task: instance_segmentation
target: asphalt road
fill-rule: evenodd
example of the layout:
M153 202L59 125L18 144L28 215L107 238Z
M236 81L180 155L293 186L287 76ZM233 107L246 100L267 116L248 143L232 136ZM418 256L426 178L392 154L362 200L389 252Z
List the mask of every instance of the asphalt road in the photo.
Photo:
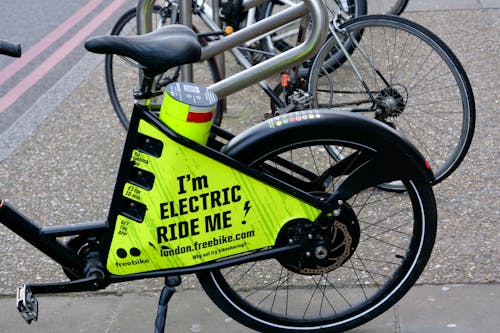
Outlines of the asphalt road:
M78 0L70 1L48 0L43 1L29 0L25 1L3 1L0 5L0 39L17 42L22 45L23 55L19 60L0 56L0 134L8 128L20 117L42 96L46 93L87 54L83 47L83 42L88 35L95 34L102 34L108 31L121 13L133 5L136 1L126 0ZM81 76L73 79L80 81L86 78Z

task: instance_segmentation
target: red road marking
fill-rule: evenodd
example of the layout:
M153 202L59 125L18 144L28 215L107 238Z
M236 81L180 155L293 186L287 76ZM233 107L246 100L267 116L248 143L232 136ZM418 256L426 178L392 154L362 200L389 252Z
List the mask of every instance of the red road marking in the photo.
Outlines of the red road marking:
M0 71L0 85L5 82L16 73L28 64L51 45L58 40L73 27L77 24L96 8L100 4L105 0L92 0L76 12L70 17L28 50L27 52L23 52L22 58L12 63Z
M121 7L126 0L113 0L111 4L108 6L96 16L84 27L58 49L48 58L14 87L5 94L0 100L0 114L20 98L22 94L23 94L45 76L48 72L68 55L73 49L82 44L84 40L120 7ZM93 3L101 2L104 0L93 0Z

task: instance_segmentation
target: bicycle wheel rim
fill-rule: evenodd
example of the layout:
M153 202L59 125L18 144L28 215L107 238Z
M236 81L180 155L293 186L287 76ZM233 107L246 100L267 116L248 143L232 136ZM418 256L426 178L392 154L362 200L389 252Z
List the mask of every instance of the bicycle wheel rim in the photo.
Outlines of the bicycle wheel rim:
M391 252L388 240L393 236L374 233L370 235L362 236L356 252L343 266L319 276L316 285L307 290L299 289L308 277L284 271L282 266L269 264L272 260L256 263L245 264L220 271L216 271L199 275L200 281L206 292L215 303L235 319L250 327L265 331L282 332L314 331L321 332L338 332L360 325L384 311L402 297L419 276L429 256L434 239L435 225L432 209L428 210L429 198L428 185L424 185L425 191L420 186L410 182L406 193L398 194L381 191L375 188L368 190L378 193L369 195L375 205L389 202L374 196L391 197L395 200L409 200L411 208L406 207L405 213L411 214L411 236L407 233L405 241L399 240L407 245L405 259L395 267L388 268L390 277L384 277L385 283L372 283L381 287L360 291L367 282L357 275L362 271L370 271L372 276L381 277L375 273L376 268L385 258L382 252L386 251ZM356 201L363 202L361 198L367 193L361 193L349 203L357 210L364 210L367 216L376 210L369 211L366 205L356 206ZM378 262L363 259L364 253L373 253L380 249ZM314 318L309 315L316 312L322 301L324 305L320 318ZM351 290L341 291L342 287L348 286L351 281L348 277L353 280L352 285L359 295ZM292 309L301 305L315 309L302 312ZM383 250L374 244L386 237ZM353 305L361 293L365 294L366 300L357 300L361 304ZM380 206L376 211L385 215L389 211ZM374 226L369 223L360 229L366 231ZM315 289L320 299L313 299ZM296 285L289 285L284 282L295 281ZM331 286L330 290L322 289L324 285ZM272 160L273 155L266 156L266 160ZM337 300L328 298L336 294ZM386 230L396 231L394 226ZM370 280L370 272L364 277ZM348 299L345 303L338 299ZM277 305L279 301L287 304ZM335 309L329 304L335 304ZM337 280L345 277L344 281ZM345 146L345 142L338 145ZM327 155L323 149L322 154Z

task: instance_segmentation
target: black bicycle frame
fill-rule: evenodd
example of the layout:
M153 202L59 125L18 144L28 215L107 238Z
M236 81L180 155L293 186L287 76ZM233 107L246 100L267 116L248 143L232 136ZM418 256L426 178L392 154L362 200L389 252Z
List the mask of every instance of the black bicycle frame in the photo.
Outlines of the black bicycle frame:
M108 221L114 221L123 208L121 204L123 188L130 172L131 165L130 160L132 152L137 147L138 127L140 121L144 120L151 123L172 139L177 142L249 175L282 191L290 194L320 209L326 209L327 205L318 199L277 179L261 173L237 161L215 149L197 144L178 135L166 126L145 106L135 104L130 127L125 145L120 168L107 221L98 223L84 223L61 226L41 227L17 211L2 199L0 203L0 222L64 268L65 272L73 280L68 282L33 284L28 285L33 293L53 293L96 290L104 288L112 283L148 278L176 275L191 274L199 271L216 269L251 261L262 260L273 257L282 252L294 251L301 247L299 243L276 248L258 251L242 256L235 257L190 267L167 269L127 275L112 275L104 268L115 225ZM94 239L99 245L98 251L92 256L83 256L74 249L60 241L58 237L77 236L87 239ZM215 132L228 139L233 135L219 128L213 128ZM224 143L214 140L212 145L220 147Z

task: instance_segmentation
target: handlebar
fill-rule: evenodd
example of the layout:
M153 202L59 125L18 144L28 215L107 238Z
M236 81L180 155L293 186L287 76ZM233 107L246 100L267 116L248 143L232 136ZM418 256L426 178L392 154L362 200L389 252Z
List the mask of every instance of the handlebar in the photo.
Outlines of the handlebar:
M0 54L1 54L13 57L21 57L21 53L22 53L21 49L21 45L19 43L15 43L3 40L0 40Z

